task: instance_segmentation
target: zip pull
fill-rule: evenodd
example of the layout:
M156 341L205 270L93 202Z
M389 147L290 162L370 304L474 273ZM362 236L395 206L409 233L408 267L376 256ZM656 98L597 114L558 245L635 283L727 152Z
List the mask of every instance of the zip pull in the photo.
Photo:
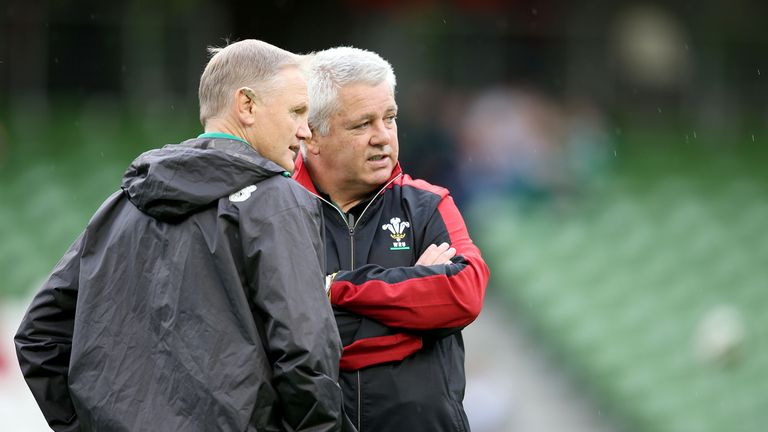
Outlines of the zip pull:
M354 215L352 213L348 213L347 215L348 219L348 227L350 236L354 236L355 219Z
M355 249L354 245L355 241L354 242L355 219L353 213L347 213L349 234L351 259L350 262L351 271L355 268Z

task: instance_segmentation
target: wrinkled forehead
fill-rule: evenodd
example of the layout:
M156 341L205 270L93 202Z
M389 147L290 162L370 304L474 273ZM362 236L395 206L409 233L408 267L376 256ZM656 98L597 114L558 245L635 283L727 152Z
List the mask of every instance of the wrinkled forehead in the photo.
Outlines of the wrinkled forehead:
M339 113L343 112L347 113L359 111L383 112L397 110L397 106L391 86L386 82L382 82L374 85L365 83L353 83L342 86L338 91Z

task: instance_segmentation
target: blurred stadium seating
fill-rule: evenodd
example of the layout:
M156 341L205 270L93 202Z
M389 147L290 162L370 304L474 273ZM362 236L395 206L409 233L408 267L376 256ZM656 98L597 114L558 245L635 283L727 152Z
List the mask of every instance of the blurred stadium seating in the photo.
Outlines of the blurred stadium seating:
M127 113L116 114L100 107L82 109L72 106L65 109L55 109L43 126L33 124L27 119L10 116L9 135L14 144L15 153L11 153L0 171L0 197L3 203L0 210L0 271L4 276L0 286L0 297L26 295L35 289L82 230L90 217L108 195L119 189L122 175L131 161L143 151L195 136L200 132L195 113L166 115L148 115L135 123Z
M478 204L473 212L475 235L491 265L492 279L490 290L504 298L534 336L578 382L586 397L594 399L621 422L623 430L656 432L758 431L768 425L768 382L763 378L768 360L766 340L768 296L768 182L763 167L765 152L742 148L645 145L639 142L619 154L615 171L598 189L574 204L522 208L503 198Z

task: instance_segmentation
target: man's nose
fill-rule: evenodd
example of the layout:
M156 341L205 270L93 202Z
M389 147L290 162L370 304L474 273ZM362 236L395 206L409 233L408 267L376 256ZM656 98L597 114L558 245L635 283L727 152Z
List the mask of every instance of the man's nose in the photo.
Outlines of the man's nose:
M307 122L302 122L297 132L296 136L300 139L307 141L311 139L312 135L311 129L310 128Z
M373 123L373 132L370 141L370 145L386 145L391 141L394 131L388 127L383 121L378 121Z

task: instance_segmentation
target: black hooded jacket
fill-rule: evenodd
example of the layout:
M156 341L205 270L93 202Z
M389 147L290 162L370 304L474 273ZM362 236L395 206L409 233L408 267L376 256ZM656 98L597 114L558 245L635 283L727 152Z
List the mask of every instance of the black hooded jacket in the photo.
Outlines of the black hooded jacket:
M23 373L50 426L57 431L338 431L341 423L341 391L337 382L341 344L329 303L323 292L322 223L317 202L276 164L265 159L244 142L223 138L199 138L144 153L131 164L123 179L122 188L103 203L82 233L58 263L27 311L14 340Z

